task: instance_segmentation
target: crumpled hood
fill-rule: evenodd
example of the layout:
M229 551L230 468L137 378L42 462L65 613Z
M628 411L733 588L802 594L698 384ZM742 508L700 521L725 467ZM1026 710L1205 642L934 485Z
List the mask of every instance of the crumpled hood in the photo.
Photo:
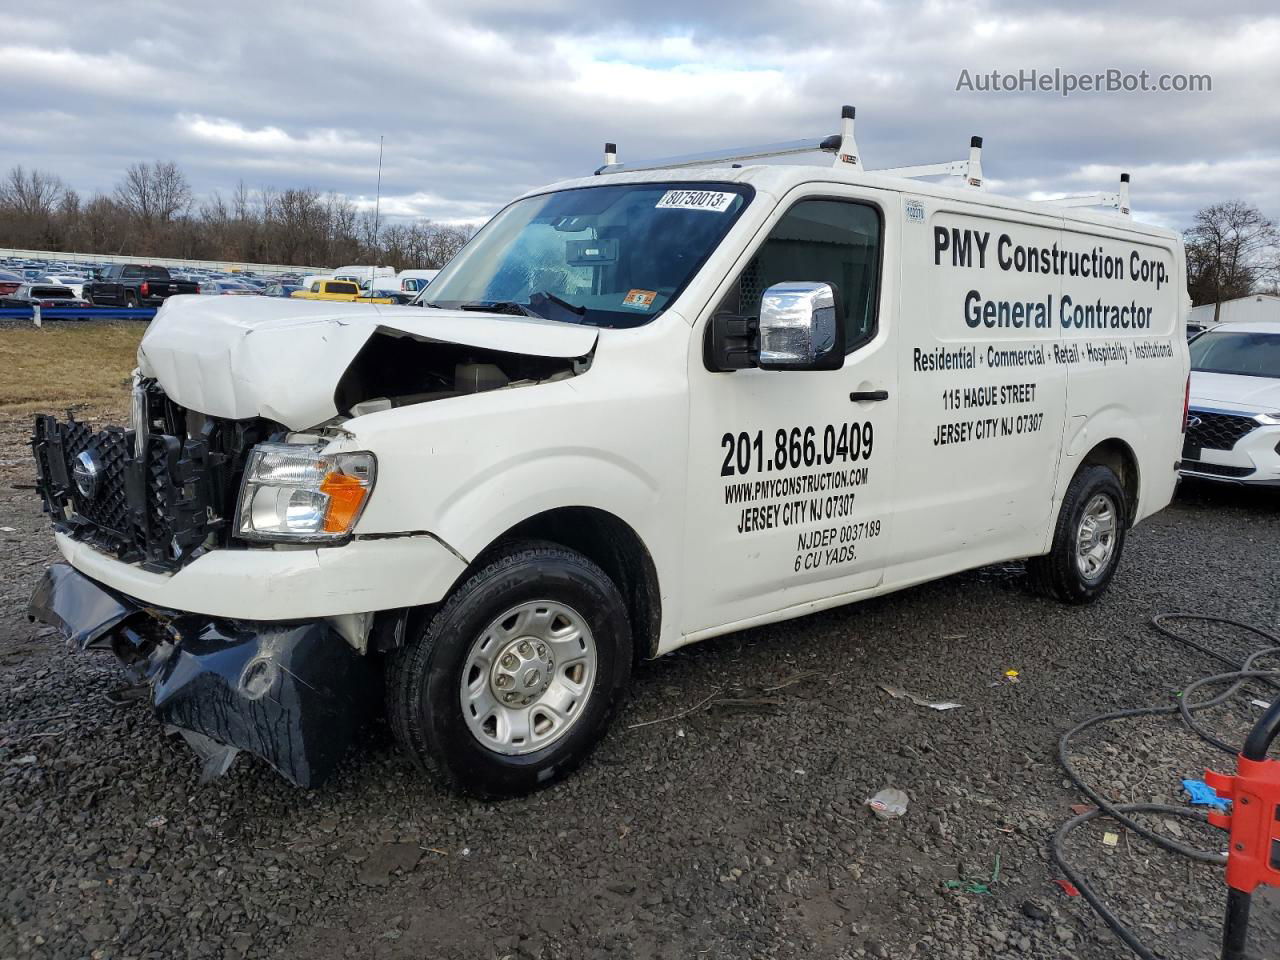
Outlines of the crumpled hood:
M1191 375L1190 396L1192 404L1217 404L1245 410L1251 413L1274 413L1280 410L1280 378L1244 376L1193 371Z
M138 361L142 375L155 378L169 397L181 406L212 416L233 419L263 417L300 430L322 423L335 415L334 392L340 377L369 338L378 330L399 332L416 338L541 357L576 358L591 354L597 338L596 329L541 319L416 307L352 304L277 298L177 296L164 303L139 346Z

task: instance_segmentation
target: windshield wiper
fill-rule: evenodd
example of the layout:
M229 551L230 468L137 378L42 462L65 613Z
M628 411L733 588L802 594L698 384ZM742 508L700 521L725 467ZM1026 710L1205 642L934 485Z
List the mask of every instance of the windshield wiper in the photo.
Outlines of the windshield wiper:
M529 306L547 319L554 319L543 314L545 307L549 305L572 315L572 320L567 321L581 323L587 312L587 307L575 305L551 292L542 291L530 295Z
M531 310L526 305L513 301L473 301L458 304L457 309L463 310L495 313L531 317L546 318Z

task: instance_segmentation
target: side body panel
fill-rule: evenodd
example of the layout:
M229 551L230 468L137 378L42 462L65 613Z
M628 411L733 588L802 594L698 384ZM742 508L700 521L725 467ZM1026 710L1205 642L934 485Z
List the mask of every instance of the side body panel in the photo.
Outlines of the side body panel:
M1060 236L1061 218L1051 214L1029 215L956 200L906 196L903 234L899 374L903 399L897 428L899 465L895 499L895 567L886 580L914 582L1005 559L1039 553L1050 524L1066 408L1066 375L1052 353L1061 336L1052 314L1061 288L1057 276L1001 269L999 246L1002 242L1051 247Z
M892 549L891 511L894 493L894 430L899 399L896 368L898 207L896 193L814 182L788 192L721 280L720 288L699 317L688 346L690 409L686 589L689 593L682 633L688 638L723 631L738 623L788 610L804 613L812 603L866 592L879 584ZM841 369L821 371L740 370L729 373L707 371L702 348L711 315L775 224L797 203L810 199L842 201L879 211L881 240L878 323L874 338L846 355ZM886 391L886 400L853 402L854 392ZM796 264L796 281L816 280Z
M1055 494L1060 501L1081 460L1097 443L1114 438L1123 441L1134 453L1138 467L1138 503L1134 523L1165 507L1172 498L1177 478L1175 464L1181 457L1183 400L1190 363L1185 339L1186 301L1185 257L1180 240L1143 235L1119 225L1065 222L1062 249L1083 255L1091 275L1064 277L1061 325L1069 392L1069 421L1063 462Z

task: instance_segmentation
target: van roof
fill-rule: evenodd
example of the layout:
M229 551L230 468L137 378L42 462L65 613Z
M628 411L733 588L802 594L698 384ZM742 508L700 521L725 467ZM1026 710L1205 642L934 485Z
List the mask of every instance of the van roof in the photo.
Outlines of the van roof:
M559 190L612 184L656 182L715 182L744 183L777 199L799 185L809 183L844 183L912 195L954 200L1042 217L1059 217L1067 221L1181 242L1181 234L1165 228L1137 222L1118 214L1098 212L1082 207L1068 207L1004 196L986 191L843 167L830 166L829 162L821 166L813 164L757 164L751 165L666 168L588 176L566 180L529 191L521 198Z

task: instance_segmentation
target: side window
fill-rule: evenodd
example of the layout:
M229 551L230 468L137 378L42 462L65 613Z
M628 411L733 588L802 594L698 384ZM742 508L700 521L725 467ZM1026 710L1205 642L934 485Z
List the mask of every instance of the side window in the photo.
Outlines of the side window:
M321 282L317 281L312 283L310 288L310 292L315 293L320 292L321 286Z
M758 317L763 292L774 284L790 281L829 282L838 289L845 328L846 352L851 352L871 339L876 331L882 236L880 212L872 205L851 201L816 199L799 201L779 220L739 278L736 290L721 307L743 316Z
M140 278L142 275L142 271L140 267L130 266L132 267L125 267L122 272L123 278L130 279Z

